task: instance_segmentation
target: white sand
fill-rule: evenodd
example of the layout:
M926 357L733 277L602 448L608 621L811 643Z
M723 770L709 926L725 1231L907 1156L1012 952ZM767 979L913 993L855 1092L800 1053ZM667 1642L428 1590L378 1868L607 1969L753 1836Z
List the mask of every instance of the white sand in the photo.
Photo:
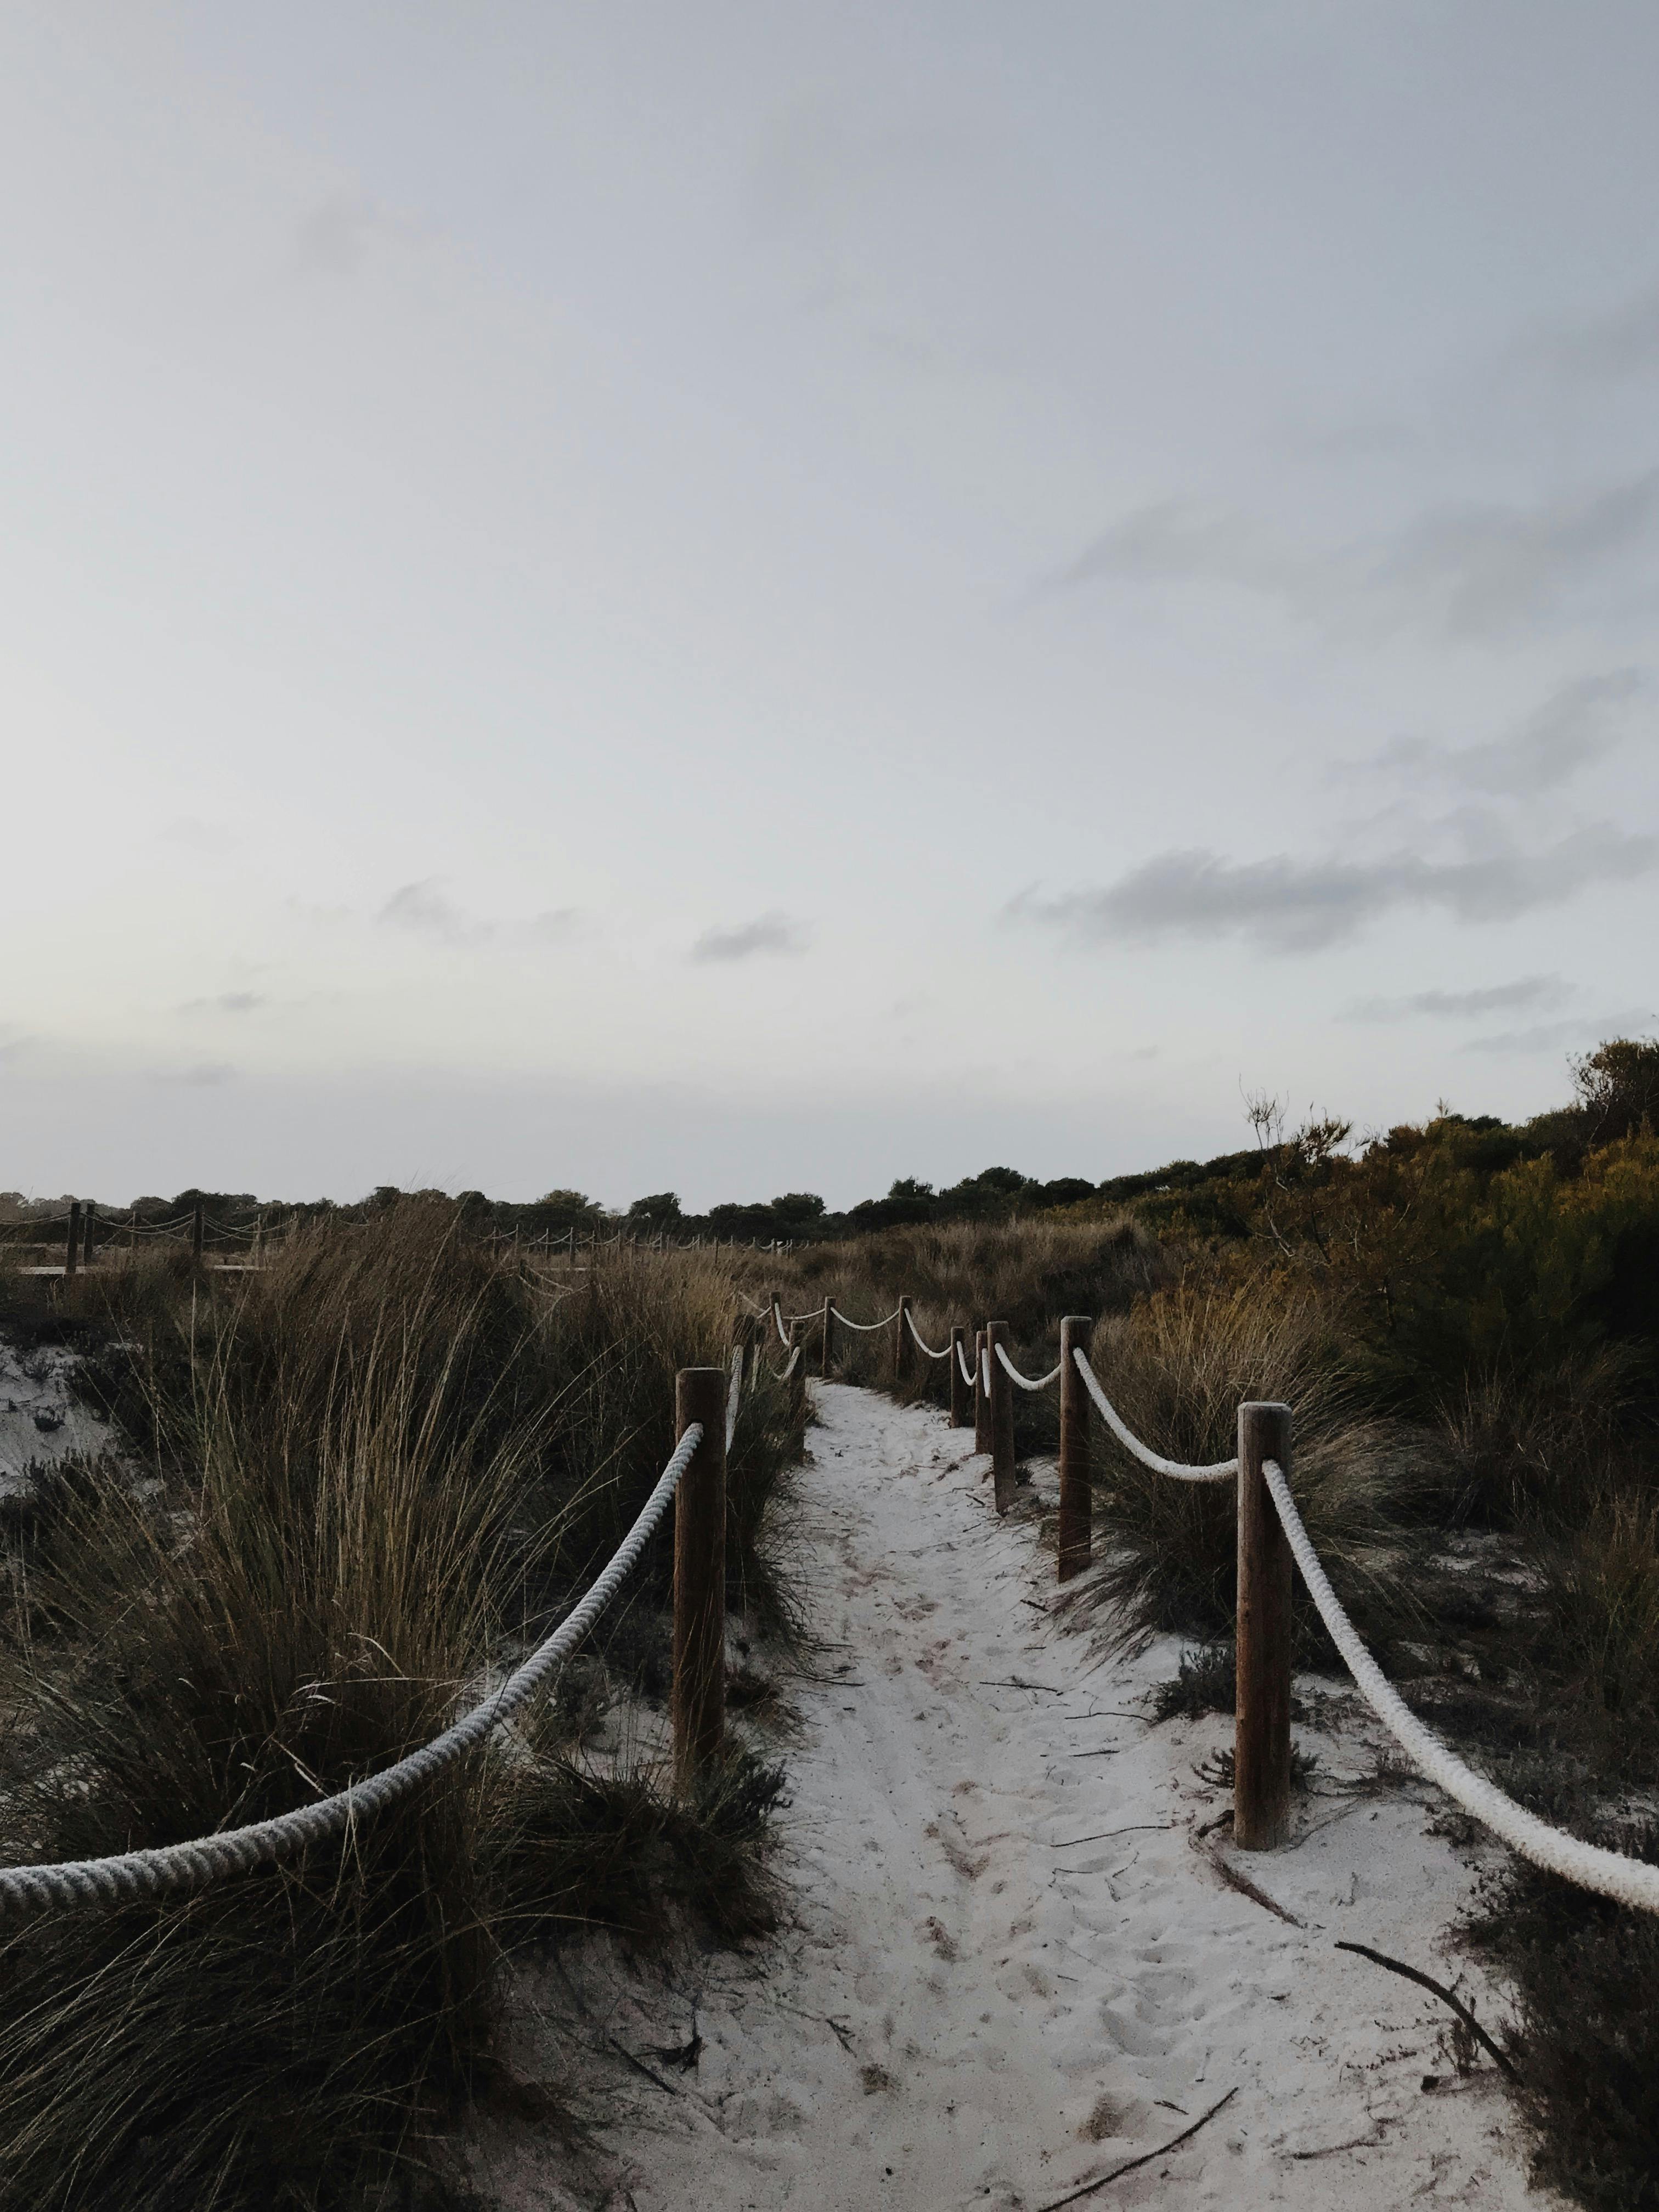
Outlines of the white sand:
M606 2154L578 2180L568 2154L526 2122L493 2122L473 2140L473 2177L505 2203L689 2209L1039 2207L1170 2138L1231 2088L1237 2094L1192 2141L1082 2201L1107 2207L1532 2205L1518 2135L1490 2067L1459 2081L1442 2046L1449 2016L1437 2002L1333 1944L1357 1939L1460 1984L1489 2021L1502 2006L1444 1941L1475 1875L1427 1826L1426 1795L1313 1798L1297 1848L1228 1859L1307 1926L1297 1929L1224 1885L1194 1834L1229 1802L1194 1767L1231 1737L1224 1718L1150 1727L1139 1718L1148 1686L1175 1672L1176 1644L1091 1669L1084 1642L1048 1619L1054 1560L1036 1527L1054 1477L1039 1468L1035 1498L999 1523L970 1442L931 1413L831 1385L802 1480L802 1573L832 1676L792 1685L806 1732L787 1753L793 1799L779 1858L791 1893L786 1928L776 1941L659 1970L625 1968L605 1946L569 1958L538 1985L519 2059L529 2075L565 2089L604 2075ZM1338 1734L1297 1731L1336 1775L1367 1771L1376 1737L1341 1701ZM680 2074L649 2054L687 2039L694 1996L704 2046L696 2070ZM624 2070L616 2044L644 2058L679 2094Z
M10 1342L0 1340L0 1494L27 1487L27 1471L32 1467L46 1467L71 1452L100 1452L110 1443L110 1429L72 1395L69 1382L76 1363L74 1352L54 1346L24 1353Z

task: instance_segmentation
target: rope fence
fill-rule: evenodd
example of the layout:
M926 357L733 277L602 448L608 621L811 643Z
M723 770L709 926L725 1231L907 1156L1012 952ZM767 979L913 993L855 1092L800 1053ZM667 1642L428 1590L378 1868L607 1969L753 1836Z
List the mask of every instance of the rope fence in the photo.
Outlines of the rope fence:
M1026 1377L1010 1357L1006 1322L977 1328L970 1365L965 1324L952 1325L950 1346L935 1352L916 1331L908 1295L884 1321L860 1324L839 1313L830 1294L817 1310L785 1320L776 1292L766 1308L743 1317L727 1368L684 1369L676 1382L677 1447L627 1535L582 1600L500 1686L428 1742L377 1774L276 1818L167 1846L84 1861L0 1869L0 1917L161 1899L289 1859L393 1804L482 1742L523 1706L595 1623L632 1571L672 1501L676 1505L672 1717L677 1776L689 1786L723 1743L726 1476L744 1395L758 1388L769 1316L789 1353L769 1375L788 1386L789 1422L801 1448L806 1423L804 1327L821 1324L825 1373L836 1322L865 1334L891 1328L894 1382L902 1382L914 1349L949 1363L951 1425L966 1427L972 1395L976 1449L989 1451L998 1511L1007 1511L1015 1483L1012 1386L1034 1394L1060 1385L1059 1579L1066 1582L1089 1565L1091 1546L1089 1413L1097 1410L1121 1445L1152 1472L1178 1481L1237 1482L1239 1520L1233 1839L1243 1850L1274 1849L1290 1840L1291 1577L1296 1569L1360 1694L1420 1772L1518 1854L1549 1873L1634 1909L1659 1913L1659 1867L1578 1839L1533 1814L1469 1767L1406 1706L1360 1638L1334 1592L1296 1505L1290 1481L1291 1410L1251 1401L1238 1407L1238 1451L1229 1460L1199 1465L1166 1459L1137 1437L1112 1405L1088 1356L1091 1324L1085 1316L1062 1319L1059 1362L1042 1377Z
M1234 1841L1244 1850L1275 1849L1290 1840L1291 1568L1299 1571L1318 1613L1361 1695L1419 1771L1510 1848L1546 1871L1632 1908L1659 1913L1659 1867L1575 1838L1530 1813L1471 1768L1407 1708L1370 1653L1336 1596L1297 1509L1288 1477L1291 1418L1288 1407L1249 1401L1238 1407L1239 1450L1225 1460L1195 1464L1164 1457L1136 1435L1113 1405L1089 1357L1090 1320L1078 1316L1061 1320L1060 1361L1042 1376L1025 1376L1007 1349L1007 1324L992 1322L975 1330L970 1361L966 1325L953 1325L950 1346L937 1352L916 1330L908 1296L884 1322L855 1323L827 1299L806 1319L870 1333L895 1323L893 1380L903 1381L910 1344L930 1358L950 1358L951 1425L975 1427L975 1449L990 1455L998 1510L1006 1513L1015 1492L1011 1389L1034 1394L1060 1385L1059 1579L1064 1583L1089 1565L1091 1549L1089 1413L1096 1410L1120 1445L1149 1471L1178 1482L1238 1486L1239 1584L1235 1642L1237 1682L1234 1763Z

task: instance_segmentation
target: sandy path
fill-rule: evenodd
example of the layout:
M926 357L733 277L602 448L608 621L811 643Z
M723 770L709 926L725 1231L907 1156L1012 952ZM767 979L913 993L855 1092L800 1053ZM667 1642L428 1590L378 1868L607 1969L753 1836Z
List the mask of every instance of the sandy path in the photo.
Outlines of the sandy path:
M1297 1849L1231 1860L1307 1925L1297 1929L1225 1885L1192 1834L1227 1802L1194 1768L1231 1735L1223 1718L1151 1728L1139 1717L1148 1686L1174 1672L1175 1645L1090 1671L1082 1644L1048 1620L1053 1566L1034 1525L1053 1477L1037 1469L1035 1499L1000 1524L969 1443L933 1413L830 1385L805 1478L804 1568L830 1677L794 1685L806 1734L787 1755L793 1802L781 1856L793 1896L784 1936L744 1959L710 1958L696 2015L706 2047L677 2096L641 2083L614 2135L614 2205L671 2208L1040 2207L1172 2136L1231 2089L1237 2093L1194 2139L1085 2202L1162 2207L1532 2205L1515 2129L1489 2072L1458 2081L1441 2047L1443 2008L1333 1945L1340 1937L1369 1942L1450 1980L1460 1966L1439 1946L1474 1877L1406 1797L1315 1800ZM605 2034L636 2052L685 2039L687 1990L640 1978L618 1991L609 1960ZM509 2201L568 2203L529 2144L498 2140L486 2163ZM1370 1735L1347 1723L1335 1738L1298 1730L1337 1774L1366 1768Z

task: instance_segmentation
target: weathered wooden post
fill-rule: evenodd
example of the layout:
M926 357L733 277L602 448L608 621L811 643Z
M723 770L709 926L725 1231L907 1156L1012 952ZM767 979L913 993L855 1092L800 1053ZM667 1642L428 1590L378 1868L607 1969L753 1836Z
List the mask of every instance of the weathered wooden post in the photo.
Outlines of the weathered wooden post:
M794 1364L788 1380L788 1402L791 1429L796 1456L805 1457L807 1401L805 1352L802 1334L805 1324L797 1321L788 1326L788 1342Z
M194 1202L191 1231L191 1249L194 1261L199 1265L203 1260L204 1239L204 1201L198 1196Z
M1064 1582L1087 1568L1091 1550L1091 1490L1090 1476L1090 1396L1074 1356L1079 1350L1087 1353L1091 1334L1091 1318L1073 1316L1061 1319L1060 1334L1060 1403L1058 1580Z
M1269 1850L1285 1841L1290 1822L1292 1553L1262 1474L1263 1462L1275 1460L1289 1479L1291 1459L1291 1415L1282 1402L1242 1403L1238 1411L1238 1471L1234 1843L1244 1850Z
M988 1455L992 1449L986 1349L988 1331L982 1328L976 1330L975 1340L975 1450L976 1455Z
M989 1408L995 1503L999 1514L1005 1514L1012 1503L1016 1486L1012 1385L997 1355L998 1347L1006 1348L1011 1335L1007 1323L995 1321L988 1324L986 1348L991 1390Z
M79 1200L70 1200L65 1248L64 1274L66 1279L74 1276L77 1269L81 1225L81 1206Z
M94 1264L95 1240L95 1206L93 1201L86 1201L82 1212L82 1265L89 1269Z
M950 1426L953 1429L965 1428L969 1424L968 1400L970 1386L963 1378L967 1332L963 1324L952 1325L951 1335L950 1384Z
M676 1778L680 1790L688 1793L724 1747L724 1686L726 1470L725 1428L728 1376L720 1367L681 1370L677 1377L676 1428L681 1437L692 1422L702 1423L702 1435L679 1485L675 1498L672 1711Z
M831 1370L833 1330L835 1310L833 1297L826 1293L823 1317L823 1334L820 1370L822 1378L828 1379Z
M910 1331L911 1296L902 1294L894 1325L893 1353L893 1379L896 1389L908 1384L913 1377L915 1358Z

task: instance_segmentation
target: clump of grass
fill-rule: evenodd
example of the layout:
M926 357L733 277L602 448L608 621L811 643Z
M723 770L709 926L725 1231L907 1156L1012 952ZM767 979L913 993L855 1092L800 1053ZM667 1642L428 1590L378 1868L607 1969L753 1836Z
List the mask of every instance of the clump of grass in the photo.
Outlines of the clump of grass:
M1297 1280L1266 1274L1233 1284L1188 1279L1096 1326L1091 1361L1126 1424L1162 1456L1201 1465L1227 1459L1237 1449L1237 1407L1245 1400L1280 1400L1291 1404L1296 1423L1291 1480L1300 1510L1344 1603L1373 1626L1395 1620L1404 1606L1398 1509L1419 1478L1419 1451L1409 1431L1361 1408L1325 1304ZM1231 1635L1235 1612L1237 1554L1236 1498L1232 1485L1182 1483L1146 1468L1108 1435L1095 1499L1097 1543L1105 1561L1084 1593L1085 1613L1109 1641L1131 1644L1166 1631L1213 1639ZM1304 1638L1318 1646L1310 1607L1304 1607Z
M1659 1734L1659 1498L1626 1490L1599 1498L1578 1527L1562 1526L1537 1540L1542 1606L1548 1626L1539 1656L1577 1698L1592 1723L1604 1756L1616 1766L1645 1765Z
M1176 1675L1158 1685L1153 1694L1154 1718L1160 1723L1175 1717L1198 1718L1214 1711L1231 1713L1236 1706L1236 1648L1231 1641L1218 1639L1181 1652Z
M1520 1863L1487 1901L1469 1930L1474 1944L1503 1976L1512 1992L1517 2020L1508 2045L1521 2076L1517 2096L1534 2136L1535 2175L1592 2212L1654 2212L1659 2206L1659 2021L1651 1998L1659 1968L1659 1923ZM1594 1839L1653 1863L1659 1860L1659 1827L1601 1828Z
M159 1499L118 1478L80 1480L28 1569L28 1601L52 1622L50 1638L20 1620L0 1655L0 1782L14 1860L96 1856L264 1818L386 1765L435 1734L633 1516L672 1444L672 1403L647 1402L665 1371L720 1357L729 1327L711 1273L677 1263L584 1292L580 1321L513 1268L456 1243L441 1209L412 1207L371 1226L295 1239L265 1274L148 1310L146 1336L128 1331L128 1383L168 1486ZM764 1925L768 1901L752 1861L778 1783L740 1756L690 1805L670 1801L648 1776L586 1774L568 1754L587 1703L580 1697L475 1755L309 1860L161 1905L47 1914L0 1942L0 2202L56 2212L368 2206L429 2167L434 2141L471 2094L500 2034L507 1951L609 1913L643 1940L674 1910L697 1911L724 1935ZM757 1437L748 1468L763 1496L779 1470ZM661 1543L636 1605L666 1580ZM758 1542L763 1504L738 1540Z

